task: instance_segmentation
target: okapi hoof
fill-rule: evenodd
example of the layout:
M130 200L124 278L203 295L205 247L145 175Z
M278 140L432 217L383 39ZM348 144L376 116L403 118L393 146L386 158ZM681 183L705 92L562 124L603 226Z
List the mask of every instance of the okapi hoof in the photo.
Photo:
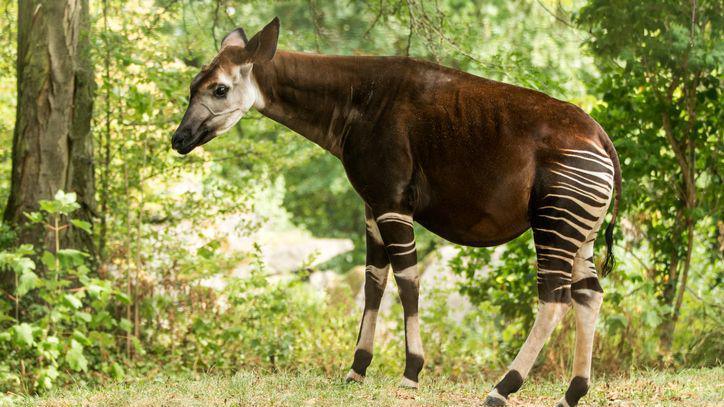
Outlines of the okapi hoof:
M484 402L484 406L489 407L498 407L505 406L507 403L505 399L500 396L494 396L488 395Z
M418 389L419 387L418 383L408 378L403 376L403 377L399 384L399 387L403 388L412 389Z
M355 372L354 370L350 369L345 379L346 383L363 383L365 377Z

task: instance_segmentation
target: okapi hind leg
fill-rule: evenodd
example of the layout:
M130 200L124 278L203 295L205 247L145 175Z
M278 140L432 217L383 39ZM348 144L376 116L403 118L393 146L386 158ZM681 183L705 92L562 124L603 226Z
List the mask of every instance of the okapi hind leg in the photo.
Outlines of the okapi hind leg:
M405 369L400 385L401 387L418 388L419 375L424 363L424 354L420 332L418 308L419 292L419 279L413 222L411 215L395 212L384 212L376 219L393 271L403 309L404 316L406 360Z
M577 405L579 400L588 393L591 368L591 363L596 321L603 299L603 291L600 285L593 260L593 247L596 233L594 232L589 240L579 251L574 261L572 290L573 308L575 313L576 329L576 341L573 365L573 377L564 396L558 403L557 407L572 407Z
M514 360L509 367L508 371L488 395L485 401L485 406L502 406L506 405L508 397L519 390L532 367L543 346L554 329L570 307L569 303L546 302L540 301L538 311L534 324L528 337Z
M528 337L505 375L489 394L485 402L485 406L504 406L510 394L518 391L532 368L536 359L545 343L557 325L571 306L571 285L573 261L585 237L580 237L580 242L556 231L561 225L551 225L561 220L549 220L545 218L540 218L533 227L538 262L537 283L539 302L537 315Z
M506 374L490 393L486 401L487 406L504 406L509 395L521 387L545 342L572 303L579 308L580 302L572 301L572 296L582 301L583 295L591 296L590 306L596 306L596 313L580 311L581 325L592 326L590 319L595 317L601 299L595 294L598 280L576 278L576 284L572 286L575 261L579 254L591 252L585 259L592 257L592 240L607 210L613 186L613 167L609 158L590 151L580 150L563 150L559 161L550 164L550 168L543 169L540 179L545 181L536 191L537 197L531 220L537 254L539 311L530 334ZM590 359L583 356L592 343L592 329L583 330L576 348L581 347L581 353L577 352L581 374L585 373L585 383L578 377L571 382L568 399L578 401L586 392ZM581 247L591 244L591 248L581 252Z
M389 265L389 260L377 225L370 209L366 206L366 262L364 291L365 299L363 315L361 321L352 366L346 377L346 382L362 382L366 374L366 370L370 364L373 357L373 347L377 316L384 291L387 284Z

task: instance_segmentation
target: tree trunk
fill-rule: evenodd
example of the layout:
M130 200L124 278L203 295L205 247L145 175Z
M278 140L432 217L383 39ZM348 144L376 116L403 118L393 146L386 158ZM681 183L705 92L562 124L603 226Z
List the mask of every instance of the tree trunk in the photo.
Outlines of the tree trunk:
M18 7L17 98L16 122L13 141L11 190L4 216L5 220L18 227L18 236L21 243L47 244L49 235L41 228L27 225L23 213L38 210L38 200L52 198L59 189L76 193L81 209L74 214L75 218L90 220L95 209L93 155L90 125L92 114L94 83L90 53L89 35L90 25L87 0L21 0ZM69 246L94 253L92 237L81 231L71 231L64 234L64 246Z
M672 234L675 242L680 243L684 230L686 231L686 247L683 258L683 264L681 263L679 248L675 245L671 260L669 272L669 280L665 288L662 301L670 310L665 316L665 320L660 326L660 342L664 357L668 357L671 351L676 327L687 285L688 275L691 263L693 251L694 231L696 223L693 213L697 206L696 177L695 167L696 163L695 147L696 93L700 73L693 74L694 80L684 86L684 91L686 95L687 126L683 142L678 142L674 136L671 119L665 110L662 115L662 123L665 135L671 146L682 172L680 207L677 216L676 225L683 224L685 228L676 227ZM668 96L671 104L673 87Z
M3 219L17 228L19 242L49 247L50 236L41 226L28 224L24 213L38 210L38 200L51 199L59 189L76 193L81 208L74 214L74 218L90 221L95 210L93 154L90 127L92 112L94 85L89 40L90 20L87 0L20 0L18 6L17 70L17 105L12 154L12 173L10 193ZM71 228L63 236L63 247L72 247L95 254L92 236L82 231ZM12 276L5 275L0 282L5 289L12 285Z

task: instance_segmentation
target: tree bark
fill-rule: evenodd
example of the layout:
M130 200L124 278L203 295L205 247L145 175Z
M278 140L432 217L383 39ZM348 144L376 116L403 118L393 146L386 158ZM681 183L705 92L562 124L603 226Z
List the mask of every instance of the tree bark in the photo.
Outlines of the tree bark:
M58 189L76 193L81 207L72 217L90 221L95 210L95 196L92 138L90 130L95 86L90 55L90 25L88 0L21 0L18 5L17 70L17 106L12 155L12 173L10 194L4 216L7 222L17 227L19 243L31 243L48 247L49 236L41 226L28 225L23 213L37 210L39 199L52 199ZM84 232L71 229L63 237L63 245L95 253L92 236Z

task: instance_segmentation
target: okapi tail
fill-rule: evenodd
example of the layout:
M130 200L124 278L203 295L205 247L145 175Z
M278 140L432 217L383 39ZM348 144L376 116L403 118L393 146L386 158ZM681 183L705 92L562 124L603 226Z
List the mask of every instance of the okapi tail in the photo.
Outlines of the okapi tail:
M621 185L622 181L619 157L611 140L604 132L602 136L604 140L603 147L611 160L614 168L614 185L615 196L613 204L612 216L610 221L605 230L605 240L607 251L601 272L602 277L608 275L613 269L615 262L613 251L613 232L619 209L619 204L621 193Z

